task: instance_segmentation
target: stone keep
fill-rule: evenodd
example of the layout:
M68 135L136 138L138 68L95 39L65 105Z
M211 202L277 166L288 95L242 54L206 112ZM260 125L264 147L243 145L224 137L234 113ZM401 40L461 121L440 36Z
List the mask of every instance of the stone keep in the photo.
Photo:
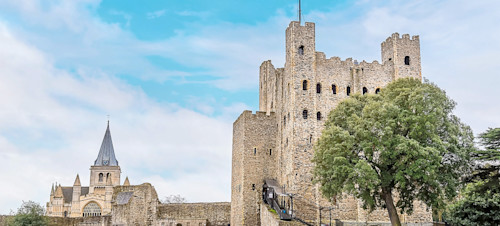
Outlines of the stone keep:
M349 58L343 61L338 57L326 58L324 53L315 51L315 24L307 22L303 25L296 21L292 21L286 30L286 62L284 68L275 68L269 59L260 65L259 90L259 111L254 114L250 111L244 111L233 125L232 177L231 200L231 225L260 225L260 207L262 186L265 179L276 179L286 192L294 194L294 215L306 221L317 223L319 218L319 206L327 207L333 205L323 198L317 186L312 183L312 169L313 145L320 136L329 112L341 101L353 93L375 93L392 81L401 77L413 77L421 80L420 45L418 36L400 35L395 33L381 44L382 62L374 61L370 63L363 61L359 63ZM359 201L346 196L335 204L332 218L350 221L389 221L385 210L377 210L370 214L360 208ZM431 222L431 215L424 206L417 203L415 214L411 216L403 216L402 221Z

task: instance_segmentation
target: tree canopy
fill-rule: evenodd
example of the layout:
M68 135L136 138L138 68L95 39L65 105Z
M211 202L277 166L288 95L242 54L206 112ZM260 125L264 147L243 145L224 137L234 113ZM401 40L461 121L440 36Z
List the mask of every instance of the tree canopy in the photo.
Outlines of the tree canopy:
M500 128L490 128L479 136L479 144L485 148L475 152L473 158L475 167L473 171L465 181L469 183L462 195L460 199L450 205L447 215L447 220L454 225L500 225L500 144Z
M39 204L35 202L31 201L23 202L23 203L16 213L13 218L9 219L8 224L10 226L23 226L30 225L43 226L48 225L48 220L45 216L45 209Z
M442 209L445 200L455 196L460 185L460 177L469 170L470 153L474 150L473 135L471 129L460 121L452 112L456 103L446 96L445 92L433 84L410 78L404 78L392 82L378 94L353 95L340 103L329 115L321 136L315 146L314 171L315 181L321 185L321 193L328 198L337 197L343 193L348 193L361 200L365 209L372 210L377 207L387 207L392 225L400 225L395 206L399 208L401 212L412 213L414 200L419 200L433 208ZM398 200L394 203L393 192L398 193Z

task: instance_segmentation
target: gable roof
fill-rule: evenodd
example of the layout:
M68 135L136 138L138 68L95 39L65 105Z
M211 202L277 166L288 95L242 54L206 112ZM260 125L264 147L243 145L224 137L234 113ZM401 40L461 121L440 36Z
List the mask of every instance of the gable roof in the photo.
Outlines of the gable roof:
M66 203L70 203L72 202L73 194L73 189L76 189L72 187L60 187L62 188L62 192L65 204ZM81 187L81 191L80 195L83 196L88 194L89 192L89 187Z
M104 138L97 158L94 163L94 166L118 166L118 162L115 156L113 145L110 132L109 125L109 120L108 123Z

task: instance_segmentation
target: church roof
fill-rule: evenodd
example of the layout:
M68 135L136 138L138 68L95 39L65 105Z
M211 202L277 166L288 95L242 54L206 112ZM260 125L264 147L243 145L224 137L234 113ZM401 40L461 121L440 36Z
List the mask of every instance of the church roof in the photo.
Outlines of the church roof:
M94 166L118 166L118 162L115 156L113 145L110 132L109 126L109 122L108 120L107 130L106 130L104 138L97 158L95 161Z
M72 202L73 194L73 187L60 187L62 188L62 192L65 204L66 203L70 203ZM87 195L89 192L89 187L81 187L81 196Z
M119 205L127 204L132 196L133 196L133 192L122 192L118 193L118 194L116 198L116 203Z

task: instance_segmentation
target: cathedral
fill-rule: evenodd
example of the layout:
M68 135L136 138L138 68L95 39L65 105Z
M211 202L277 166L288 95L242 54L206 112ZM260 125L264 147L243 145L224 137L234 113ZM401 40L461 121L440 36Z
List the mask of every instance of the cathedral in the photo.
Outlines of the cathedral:
M113 187L120 185L120 178L121 170L115 155L108 121L107 128L96 160L90 169L90 182L89 186L82 186L80 180L78 173L73 186L66 186L56 185L51 188L50 200L47 204L47 216L70 217L82 217L107 215L111 213L111 203L113 192ZM127 177L123 185L126 186L130 185Z

